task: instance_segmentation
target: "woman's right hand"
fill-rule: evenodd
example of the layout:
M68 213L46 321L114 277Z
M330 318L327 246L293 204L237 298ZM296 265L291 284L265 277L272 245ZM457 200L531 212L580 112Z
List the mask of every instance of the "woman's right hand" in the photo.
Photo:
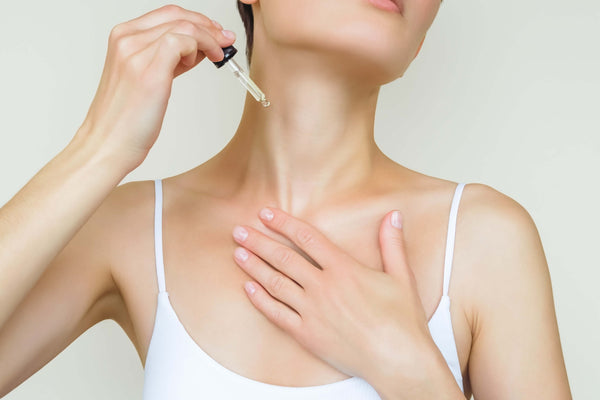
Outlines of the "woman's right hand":
M92 143L96 150L117 159L130 170L135 169L145 158L158 137L164 117L174 78L190 70L205 58L214 62L222 60L224 56L222 48L230 45L236 40L234 35L230 38L225 36L220 25L204 15L173 5L167 5L127 22L116 25L110 34L105 66L98 89L87 115L75 137Z

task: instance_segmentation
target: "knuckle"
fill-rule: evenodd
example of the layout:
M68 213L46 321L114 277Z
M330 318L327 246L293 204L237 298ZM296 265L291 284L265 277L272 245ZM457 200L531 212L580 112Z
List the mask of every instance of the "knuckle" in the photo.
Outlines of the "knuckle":
M274 257L277 262L283 265L285 265L292 261L292 255L291 250L287 249L283 247L277 247L274 251Z
M299 244L306 247L310 247L314 245L316 239L314 235L309 229L305 228L301 228L297 230L296 234L296 238Z
M199 30L198 26L192 22L191 21L182 19L177 21L176 26L178 31L184 33L189 34L193 34L198 32Z
M132 38L124 36L119 38L115 40L114 47L117 55L122 56L126 55L131 53L132 39Z
M175 4L169 4L162 6L160 9L165 12L168 13L173 14L181 12L183 9L183 8Z
M122 34L125 29L124 30L125 24L123 23L119 23L112 28L109 35L109 40L113 41L119 38Z
M272 293L276 295L276 294L281 293L285 284L285 281L282 275L278 274L276 274L270 279L270 283L269 286L271 290Z
M216 38L216 37L223 36L222 31L223 30L219 29L213 25L212 26L212 22L211 25L202 27L212 35L212 36Z
M212 45L216 46L220 48L219 43L219 36L223 36L222 35L218 33L218 31L213 28L206 27L202 27L203 34L207 36L206 40Z
M164 44L169 47L173 47L176 46L179 40L176 35L170 32L167 32L162 36L161 41Z
M125 60L124 65L124 69L127 74L135 76L141 74L144 70L146 68L140 55L132 55Z
M195 13L200 20L205 24L208 26L214 26L211 19L207 16L201 13Z
M280 308L276 308L276 309L272 311L271 316L273 320L273 321L278 322L282 321L282 312Z

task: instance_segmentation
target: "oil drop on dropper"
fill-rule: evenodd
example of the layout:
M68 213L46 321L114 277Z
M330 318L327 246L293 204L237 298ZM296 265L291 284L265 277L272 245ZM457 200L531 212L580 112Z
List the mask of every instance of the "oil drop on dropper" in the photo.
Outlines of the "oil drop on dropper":
M224 59L218 62L213 62L217 68L221 68L225 63L242 84L250 93L253 97L265 107L269 107L270 103L267 99L265 95L256 84L252 81L248 75L236 62L232 57L237 53L237 49L233 46L230 46L223 48Z

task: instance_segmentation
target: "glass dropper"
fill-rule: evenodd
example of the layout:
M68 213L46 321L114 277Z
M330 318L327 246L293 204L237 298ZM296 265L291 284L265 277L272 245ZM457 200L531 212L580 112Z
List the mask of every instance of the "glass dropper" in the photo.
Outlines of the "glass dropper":
M240 67L232 57L237 53L237 49L233 46L230 46L223 48L224 59L218 62L212 62L219 68L226 64L240 82L250 93L253 97L265 107L269 107L270 103L267 99L265 95L255 83L251 79L241 66Z

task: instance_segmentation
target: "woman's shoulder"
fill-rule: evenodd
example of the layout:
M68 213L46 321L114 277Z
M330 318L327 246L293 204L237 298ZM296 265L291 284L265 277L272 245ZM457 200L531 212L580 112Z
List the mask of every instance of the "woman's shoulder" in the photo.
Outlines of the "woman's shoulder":
M154 182L151 180L133 181L122 184L114 188L109 194L100 207L105 209L105 217L119 223L121 225L126 222L132 222L137 218L142 216L146 217L149 210L153 209L155 199L154 192Z
M123 252L123 243L131 243L132 238L147 237L146 232L151 231L153 226L154 206L154 183L150 181L133 181L114 187L98 208L86 223L86 229L93 229L94 235L92 242L94 246L102 245L102 250L110 260L111 264L116 263L117 259Z
M476 225L489 224L527 224L531 218L527 210L515 199L497 188L485 183L462 180L455 181L419 174L411 185L415 192L420 194L424 198L428 197L445 203L453 195L459 184L465 184L460 200L459 209L461 224L472 223Z
M129 237L141 230L146 230L153 227L156 200L155 179L132 181L119 185L112 190L101 205L103 217L109 227L113 234ZM162 191L162 209L176 208L183 203L189 202L190 190L184 186L178 176L161 179L156 179L161 181Z
M477 331L476 321L481 321L474 317L490 309L489 305L512 289L517 281L523 282L544 278L545 270L538 267L544 263L544 253L539 233L532 217L525 207L512 197L489 185L482 183L466 183L457 215L455 260L463 271L461 282L461 290L465 303L471 305L472 328Z
M428 186L436 195L430 196L435 198L449 211L450 205L449 201L460 183L464 184L458 207L456 234L469 242L469 249L485 249L482 254L487 254L501 244L508 245L508 241L514 240L527 236L538 235L533 219L525 207L514 198L498 189L486 183L462 181L457 182L440 179Z
M506 234L513 230L527 230L531 228L533 221L531 216L524 206L514 198L496 188L484 183L465 183L459 211L462 215L462 224L467 228L475 230L487 230L491 228L499 234Z
M533 218L529 212L517 199L489 184L477 182L460 181L456 182L440 179L431 179L428 184L423 186L423 193L430 190L429 195L422 196L424 202L430 200L432 210L439 206L447 217L450 210L451 199L459 183L465 183L458 207L456 226L455 259L468 272L462 276L469 276L472 284L477 285L489 277L499 278L511 269L528 267L522 262L518 261L518 257L536 257L542 250L540 236ZM509 267L506 263L512 263Z
M494 187L489 184L478 182L470 182L466 180L460 180L454 181L410 171L409 174L403 173L403 177L398 174L398 190L413 194L422 200L443 203L447 203L448 198L453 195L459 184L464 184L464 186L459 205L460 213L468 213L475 219L487 218L514 219L521 219L529 215L524 207L514 198ZM402 184L403 180L409 184Z

